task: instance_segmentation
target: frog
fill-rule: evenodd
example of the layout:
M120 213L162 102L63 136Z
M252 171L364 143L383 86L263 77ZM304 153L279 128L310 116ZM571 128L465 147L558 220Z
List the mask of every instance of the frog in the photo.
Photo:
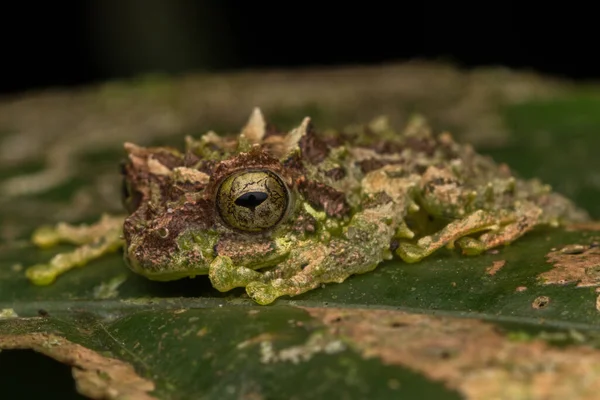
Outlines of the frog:
M255 108L239 133L219 135L212 130L198 138L186 135L184 150L163 146L146 147L127 142L124 146L126 157L121 166L124 215L105 214L93 224L41 226L31 238L38 247L47 248L63 242L79 246L72 251L58 254L48 262L27 268L26 276L34 285L50 285L65 272L88 264L106 254L122 250L126 265L134 272L153 281L168 281L207 275L212 286L222 293L241 287L259 305L269 305L282 296L294 297L330 283L341 283L354 275L369 273L385 261L398 257L406 263L416 263L438 251L449 251L472 257L511 243L540 226L555 228L569 222L590 220L587 212L540 180L519 178L507 165L475 151L472 145L458 143L449 131L435 132L424 116L416 114L408 118L401 130L394 129L384 115L364 124L351 124L340 130L318 130L309 116L287 132L267 122L260 108Z

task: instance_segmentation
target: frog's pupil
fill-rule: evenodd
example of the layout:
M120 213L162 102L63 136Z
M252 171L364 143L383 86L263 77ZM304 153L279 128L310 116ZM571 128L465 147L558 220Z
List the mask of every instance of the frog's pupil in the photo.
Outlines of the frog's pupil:
M247 192L240 196L235 200L235 204L242 207L248 208L253 210L267 199L268 194L264 192Z

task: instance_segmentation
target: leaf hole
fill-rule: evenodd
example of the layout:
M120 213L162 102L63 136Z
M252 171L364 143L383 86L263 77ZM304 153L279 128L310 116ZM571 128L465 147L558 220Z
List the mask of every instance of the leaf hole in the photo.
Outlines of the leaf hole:
M532 306L535 309L542 309L547 307L548 306L550 302L550 298L547 296L539 296L533 301Z
M43 399L54 398L68 400L88 399L76 392L74 380L72 374L71 367L31 350L1 350L0 355L0 388L2 388L2 398L23 399Z

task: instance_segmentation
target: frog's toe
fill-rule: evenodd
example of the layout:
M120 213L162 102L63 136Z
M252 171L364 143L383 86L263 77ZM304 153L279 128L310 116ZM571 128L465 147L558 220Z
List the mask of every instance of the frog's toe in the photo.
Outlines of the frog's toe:
M38 264L27 268L25 273L27 278L35 285L40 286L46 286L52 284L56 280L57 276L56 272L50 265L46 264Z
M405 262L410 263L418 262L422 259L427 255L423 248L418 245L404 242L399 244L399 246L396 250L396 254L402 258Z
M267 283L255 281L250 283L246 287L246 292L253 300L259 304L264 305L270 304L274 301L281 295L277 289Z
M222 292L228 291L236 287L235 282L236 280L234 274L235 267L233 265L231 261L228 257L219 257L214 260L209 269L209 278L213 287Z
M54 246L59 243L60 239L56 232L55 228L51 226L42 226L35 230L33 234L31 239L33 243L37 246L41 248L49 248Z
M462 254L467 255L477 255L483 252L486 248L485 244L481 241L474 238L468 237L463 237L457 240L457 245L462 249Z
M225 292L233 289L237 287L244 287L249 283L260 278L261 274L248 268L235 266L229 257L219 256L211 263L209 270L209 278L213 287L222 292Z

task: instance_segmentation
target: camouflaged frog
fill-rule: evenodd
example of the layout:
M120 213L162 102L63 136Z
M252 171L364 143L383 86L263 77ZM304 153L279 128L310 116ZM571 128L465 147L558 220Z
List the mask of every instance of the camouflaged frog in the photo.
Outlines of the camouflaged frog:
M330 131L317 133L308 118L288 133L280 132L266 123L260 111L256 108L239 136L219 136L212 131L198 139L186 138L185 152L165 147L142 147L129 143L124 144L129 158L123 165L124 204L129 214L126 218L105 215L97 224L76 226L64 224L42 228L34 234L33 241L43 248L66 241L80 245L74 252L56 255L49 263L28 268L27 277L37 285L51 284L61 273L123 247L126 262L132 270L152 280L165 281L207 274L213 286L221 292L244 286L250 297L260 304L268 304L283 295L295 296L330 282L342 282L351 275L365 273L396 254L406 262L417 262L442 247L459 248L464 255L475 255L492 248L510 243L538 225L556 226L565 221L580 221L589 219L586 213L539 181L515 179L507 167L478 154L469 146L456 144L449 133L433 135L422 117L414 117L403 132L397 134L382 117L367 125L350 127L340 133Z

